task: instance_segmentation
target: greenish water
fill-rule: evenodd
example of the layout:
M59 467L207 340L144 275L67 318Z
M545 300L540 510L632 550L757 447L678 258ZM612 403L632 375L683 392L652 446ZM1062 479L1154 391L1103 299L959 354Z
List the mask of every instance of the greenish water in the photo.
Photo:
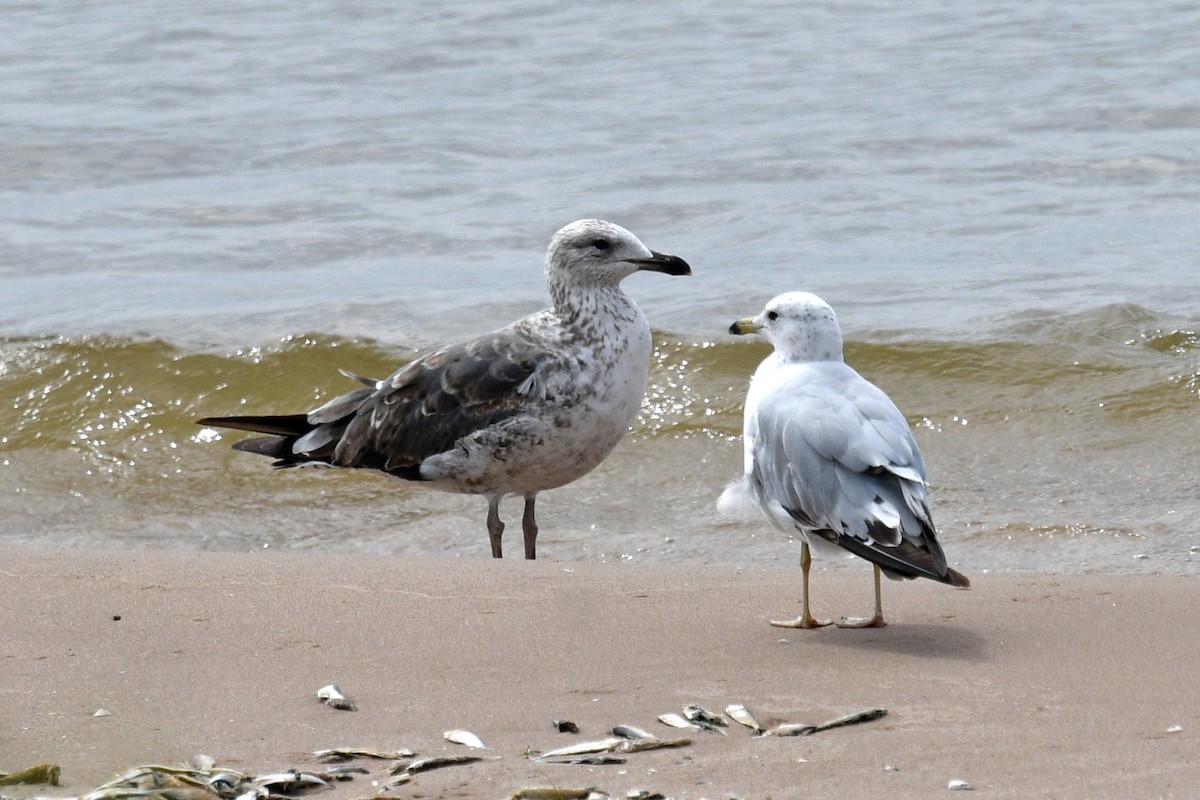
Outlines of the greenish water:
M383 377L414 353L379 342L309 333L244 350L222 351L177 345L157 339L100 337L7 339L0 345L0 431L0 509L7 541L21 543L249 550L266 546L388 553L485 554L482 499L429 493L383 477L325 470L273 471L265 460L229 450L230 434L194 425L200 415L304 410L352 387L337 368ZM847 360L894 396L916 431L930 466L936 514L950 557L966 569L1041 569L1192 572L1200 562L1192 548L1200 515L1200 479L1190 467L1200 455L1194 423L1200 402L1200 336L1136 306L1114 306L1079 315L1023 315L978 341L926 339L875 331L848 340ZM740 466L741 405L748 378L767 346L730 337L700 341L659 331L647 398L638 425L615 455L588 478L542 498L545 555L560 559L629 559L658 562L787 563L796 545L754 520L732 521L715 516L714 499Z

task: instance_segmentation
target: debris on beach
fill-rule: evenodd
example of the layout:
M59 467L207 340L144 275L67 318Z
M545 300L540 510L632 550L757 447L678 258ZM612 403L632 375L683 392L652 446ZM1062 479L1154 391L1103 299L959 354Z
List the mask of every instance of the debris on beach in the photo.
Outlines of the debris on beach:
M390 790L412 782L418 774L442 768L501 759L501 755L437 755L421 758L409 748L385 749L354 747L333 747L311 753L316 762L332 765L312 770L292 769L255 774L219 767L212 757L200 754L180 766L147 765L130 770L74 800L289 800L332 788L335 783L373 774L363 766L344 763L357 759L374 759L392 762L377 772L372 800L387 800ZM540 752L532 748L523 755L541 763L581 765L623 765L629 755L660 749L690 747L692 738L662 738L632 724L613 725L610 737L588 741L574 741L569 745ZM884 708L873 708L838 717L820 724L784 723L766 730L743 704L726 705L724 717L693 703L684 707L683 714L671 712L657 717L662 724L680 729L713 731L724 735L730 718L759 736L806 736L817 732L881 718L888 713ZM611 796L596 788L534 787L517 790L513 797L531 800L611 800ZM29 784L58 785L60 768L53 764L43 764L6 775L0 772L0 785ZM441 734L445 740L479 750L487 747L478 735L466 729L450 729ZM318 692L318 699L335 708L354 707L336 685L330 684ZM578 733L578 725L564 720L554 720L556 731ZM627 800L648 800L664 796L642 791L627 793ZM951 781L951 789L974 789L964 781Z
M745 705L739 704L730 704L725 709L725 714L738 723L750 729L756 733L761 733L764 729L763 727Z
M687 738L665 739L652 737L648 738L626 740L616 748L619 753L633 753L666 748L676 748L692 745L692 740Z
M56 764L40 764L10 773L0 773L0 786L23 785L41 785L58 786L61 770L60 766Z
M195 765L176 767L160 765L147 765L131 769L91 791L80 796L79 800L125 800L132 798L151 800L234 800L241 798L257 800L272 800L276 798L291 798L315 789L329 789L334 780L346 780L351 776L337 776L326 773L301 770L292 770L255 776L230 769L218 769L212 759L197 756L196 761L208 768L202 769Z
M540 753L534 757L539 760L587 754L611 752L628 740L620 737L611 737L604 740L580 742Z
M368 758L394 761L406 758L413 758L418 754L414 751L407 748L392 751L362 748L340 747L315 751L314 756L318 761L329 763L350 760L360 758Z
M325 789L331 788L330 776L299 770L290 770L285 772L275 773L256 777L249 783L266 790L270 796L285 795L292 795L318 788Z
M511 800L587 800L597 794L597 790L593 787L581 788L551 787L527 787L518 790L512 794Z
M654 735L642 729L632 725L620 724L612 728L611 733L616 736L626 739L634 740L645 739L654 739Z
M579 765L596 766L617 765L626 764L626 759L610 753L599 753L595 754L586 754L575 756L569 756L546 760L545 763L550 763L564 765Z
M685 738L662 739L633 726L619 725L612 728L614 736L605 739L578 743L531 755L535 760L557 763L585 764L624 764L624 760L614 754L627 754L667 748L677 748L691 745L693 740Z
M724 729L728 722L721 716L708 711L696 704L689 704L683 708L684 715L671 712L658 716L659 721L669 726L679 728L696 728L726 736Z
M443 738L451 742L464 745L476 749L486 749L486 746L479 736L468 730L455 729L444 732Z
M817 726L806 723L784 723L761 732L761 736L766 737L808 736L817 731Z
M673 712L668 712L657 717L658 721L671 727L680 728L699 728L700 726L678 714Z
M948 789L952 791L969 791L974 790L974 786L965 780L959 779L953 779L948 782Z
M409 762L403 762L396 765L388 771L393 775L411 775L451 766L463 765L482 761L484 757L476 755L451 755L449 756L432 756Z
M836 728L865 722L881 718L887 714L886 708L874 708L842 716L817 725L805 723L784 723L763 731L758 735L765 736L807 736L820 732Z
M317 691L317 698L323 703L337 710L350 711L357 711L356 705L348 699L336 684L330 684L323 687Z
M887 710L883 708L874 708L845 715L815 726L814 733L829 730L835 728L879 719L883 717L887 714Z
M111 712L103 708L99 708L94 712L92 716L97 718L108 717L112 715Z
M684 707L684 715L686 719L703 727L704 724L720 727L727 727L728 723L722 715L710 712L697 704L692 703Z

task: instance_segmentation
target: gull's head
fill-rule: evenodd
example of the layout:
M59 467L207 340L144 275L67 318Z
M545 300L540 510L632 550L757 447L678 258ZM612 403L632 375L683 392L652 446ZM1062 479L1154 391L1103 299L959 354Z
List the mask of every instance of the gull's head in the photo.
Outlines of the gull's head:
M737 334L759 333L770 341L779 355L786 361L842 361L842 336L839 324L832 307L816 295L802 292L793 292L777 296L770 301L758 316L739 320L730 327L730 333Z
M574 222L558 231L551 241L546 258L546 274L552 287L557 284L584 285L615 285L630 274L639 271L661 272L670 275L691 275L690 267L684 260L676 256L655 252L649 249L633 234L620 226L601 220L589 219Z

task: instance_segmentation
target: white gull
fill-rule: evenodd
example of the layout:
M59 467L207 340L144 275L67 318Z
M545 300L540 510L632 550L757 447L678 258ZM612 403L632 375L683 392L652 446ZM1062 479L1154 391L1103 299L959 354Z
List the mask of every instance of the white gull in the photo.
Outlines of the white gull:
M762 333L775 348L753 374L744 409L744 475L726 489L717 505L726 514L742 505L753 504L780 530L801 534L802 616L792 621L771 621L776 626L810 628L829 624L812 618L809 608L810 545L827 552L841 548L874 564L875 612L871 618L845 621L843 627L876 627L884 625L881 603L880 571L895 580L923 577L963 588L970 586L967 577L948 567L928 508L925 464L907 421L887 395L843 362L843 337L832 307L815 295L796 291L773 298L757 317L740 320L729 328L733 334Z
M520 494L525 500L523 523L525 558L536 556L535 498L539 492L563 486L592 471L614 448L635 420L644 396L652 347L650 326L641 310L620 287L621 280L640 270L688 276L691 268L681 258L651 251L628 230L603 220L579 220L559 230L550 242L544 271L553 306L484 336L444 347L408 364L384 380L354 377L367 387L335 398L308 413L277 416L210 417L197 423L269 434L234 444L236 449L272 457L279 468L311 463L376 470L443 490L484 495L489 499L487 525L493 558L502 558L500 502L505 495Z

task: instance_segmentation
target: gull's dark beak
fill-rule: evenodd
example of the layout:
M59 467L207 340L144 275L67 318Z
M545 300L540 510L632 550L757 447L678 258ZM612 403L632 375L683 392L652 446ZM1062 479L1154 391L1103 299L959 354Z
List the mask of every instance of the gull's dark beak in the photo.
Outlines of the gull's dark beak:
M637 265L639 270L659 272L675 276L688 276L692 274L690 266L687 262L677 256L651 251L651 258L638 258L628 259L628 262Z
M760 330L760 326L756 324L752 318L745 318L735 322L730 326L729 331L731 334L740 335L755 333Z

